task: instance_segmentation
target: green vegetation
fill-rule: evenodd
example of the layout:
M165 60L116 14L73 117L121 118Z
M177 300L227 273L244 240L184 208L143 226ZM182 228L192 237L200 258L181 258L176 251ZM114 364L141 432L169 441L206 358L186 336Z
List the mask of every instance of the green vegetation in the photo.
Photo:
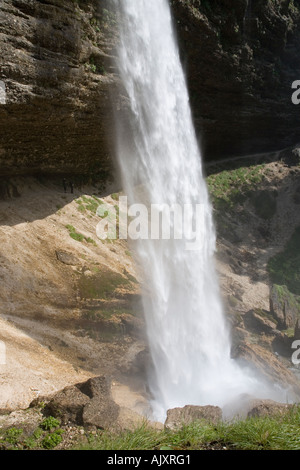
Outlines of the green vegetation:
M49 450L53 449L62 442L64 430L60 428L60 421L51 416L44 419L36 429L29 435L27 435L22 428L11 427L0 434L0 449L13 450L44 449Z
M80 242L87 241L85 242L95 245L93 246L97 246L96 242L91 238L90 237L86 237L82 234L77 232L74 226L73 226L69 224L65 226L68 229L70 237L75 240L79 242Z
M125 313L132 314L132 313L129 309L126 311L120 307L118 308L106 308L108 309L103 308L95 310L84 311L82 315L82 318L86 320L93 321L107 320L116 315Z
M112 195L111 193L111 198L116 201L120 200L119 199L119 194L117 193L113 193Z
M288 286L274 284L273 287L274 291L275 290L278 300L284 302L290 302L288 303L293 304L297 303L296 296L289 291L287 287Z
M114 433L106 431L95 437L90 438L88 443L76 447L82 450L162 450L166 449L177 450L225 449L230 450L300 450L300 407L295 407L285 414L272 417L255 417L227 423L221 422L215 426L203 421L199 421L176 430L171 431L165 430L155 430L144 424L134 431L126 431L119 433Z
M82 274L79 280L78 288L79 288L80 295L82 298L101 299L105 299L111 297L114 291L118 288L124 286L128 286L131 282L126 278L121 275L121 274L110 271L101 271L89 276Z
M299 7L300 9L299 5L295 5L294 0L290 0L289 5L289 9L292 14L298 14L299 12Z
M103 204L102 200L95 196L89 197L83 195L83 196L75 201L78 205L78 210L81 212L89 211L93 213L94 214L96 214L98 207Z
M104 75L107 73L103 64L99 64L98 61L91 57L88 62L85 63L85 68L86 70L96 74Z
M264 177L263 172L264 165L253 165L255 166L243 167L230 170L226 170L207 176L207 182L208 188L211 196L213 205L216 210L225 210L231 209L238 203L243 203L249 195L249 192L255 190Z
M107 9L104 8L102 11L102 23L101 23L104 29L109 29L115 27L117 23L116 13Z
M49 450L54 448L59 444L62 442L62 435L64 431L61 429L56 429L55 431L51 433L46 435L43 439L41 443L42 447L45 449Z
M101 32L100 25L100 23L98 19L94 17L90 19L90 23L91 25L97 33Z
M77 232L76 231L75 227L74 227L71 225L67 225L66 227L68 230L71 238L75 239L74 240L82 242L84 240L85 236Z
M42 421L41 425L41 428L45 430L50 431L53 429L57 428L60 424L59 420L51 416L50 416L46 418Z
M83 437L78 431L78 436L73 446L73 450L201 450L300 450L300 405L295 405L285 413L272 416L256 417L212 424L206 421L198 421L174 430L159 430L151 428L146 421L133 431L104 431L98 430L97 434L87 434ZM61 429L59 421L52 417L44 419L41 423L29 436L23 430L15 427L0 432L0 448L4 450L55 449L59 444L63 444L63 437L67 430Z
M268 266L268 270L272 283L281 286L287 286L288 290L294 294L300 295L300 249L299 251L300 243L300 227L299 225L286 245L284 251L276 255L269 260Z
M97 246L97 243L90 237L86 237L85 239L87 243L89 243L95 246Z
M3 437L3 441L4 441L9 444L13 447L16 446L20 438L20 437L23 433L23 429L20 429L13 427L6 431Z
M281 330L283 331L281 332L290 338L294 338L295 332L295 328L289 328L285 330Z
M116 227L116 232L118 234L119 224L119 207L117 203L113 206L109 204L105 204L103 200L94 195L90 197L83 195L75 201L78 207L78 209L81 213L85 213L89 212L93 215L88 216L96 215L102 218L108 217L108 221L112 224L112 227ZM86 238L76 232L73 226L67 226L70 232L71 237L78 241L82 241L84 240L95 245L96 245L95 241L90 238ZM116 234L114 233L114 229L112 228L113 232L110 239L109 233L106 240L100 240L104 243L112 243L115 239ZM118 201L118 194L116 193L111 195L112 199ZM103 210L99 211L99 206L102 206Z

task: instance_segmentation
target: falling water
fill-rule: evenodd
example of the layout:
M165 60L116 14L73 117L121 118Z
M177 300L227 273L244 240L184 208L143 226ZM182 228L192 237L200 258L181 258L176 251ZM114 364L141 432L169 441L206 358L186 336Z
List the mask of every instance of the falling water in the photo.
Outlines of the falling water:
M123 85L129 100L131 133L126 132L124 122L118 121L118 145L119 163L125 191L131 203L144 203L148 208L152 204L163 204L168 207L190 208L184 220L185 237L165 239L142 239L134 241L138 264L143 268L145 291L143 300L147 331L153 366L149 382L153 399L152 404L154 416L158 419L163 419L168 408L189 404L222 406L242 392L262 395L262 387L250 373L241 369L230 357L231 344L229 331L224 314L214 264L214 255L216 238L208 193L202 170L201 155L193 126L187 89L174 34L170 8L167 0L115 0L120 16L120 44L118 54L118 65ZM198 243L191 244L196 207L201 207L201 225L197 225Z

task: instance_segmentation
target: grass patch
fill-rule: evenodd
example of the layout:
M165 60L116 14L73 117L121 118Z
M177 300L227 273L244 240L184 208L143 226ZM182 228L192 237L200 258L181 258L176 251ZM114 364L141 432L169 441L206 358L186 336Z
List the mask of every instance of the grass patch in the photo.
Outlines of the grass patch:
M300 407L296 406L285 414L272 417L255 417L228 423L224 422L214 425L204 421L198 421L177 430L155 430L144 424L133 431L126 431L119 433L104 431L98 436L94 437L87 443L76 447L82 450L194 450L212 449L245 450L300 450Z
M86 237L82 234L77 232L74 226L68 224L66 227L68 229L70 237L75 240L79 242L81 242L85 241L95 246L97 246L97 244L92 238L88 237Z
M249 195L249 191L253 191L263 179L264 177L263 173L264 165L253 165L255 166L243 167L230 170L225 170L215 174L209 175L206 180L211 198L215 209L220 210L229 209L233 208L236 203L243 203Z
M216 424L211 424L206 421L198 421L174 430L157 430L150 427L146 421L132 431L102 431L98 430L98 434L89 434L87 439L83 438L75 443L72 449L77 450L184 450L191 451L209 449L220 450L224 449L231 450L300 450L300 405L294 405L287 413L271 416L255 417L229 422L220 422ZM4 431L0 431L0 444L2 450L54 449L63 441L64 429L60 428L60 422L51 416L44 419L31 435L26 436L22 428L13 427Z
M95 246L97 246L96 242L90 237L86 237L85 239L87 243L89 243Z
M137 311L132 308L121 305L117 306L112 306L108 305L100 308L99 307L92 309L86 310L82 312L82 318L86 320L98 322L96 321L108 320L115 316L121 315L125 314L133 316L137 315Z
M88 276L84 274L81 275L78 286L80 295L82 298L101 299L106 299L111 297L117 288L129 286L131 282L120 274L108 270L104 271L97 272L92 275Z
M105 431L98 436L90 439L88 443L81 446L79 450L167 450L175 450L197 448L200 442L205 442L216 439L216 433L213 427L204 422L196 422L177 431L159 431L149 427L146 422L133 431L125 431L120 433L116 433Z
M78 206L78 210L81 212L91 211L94 214L96 214L98 207L103 204L103 201L96 196L94 196L94 195L90 197L83 195L83 196L75 201Z
M67 225L66 228L68 229L70 237L75 240L81 242L85 239L84 235L81 234L77 232L76 231L75 227L71 225Z
M229 448L240 450L300 450L300 414L299 407L296 407L283 416L265 417L255 417L242 421L237 421L231 424L221 426L220 432L220 436Z
M294 294L300 295L300 226L299 225L286 245L284 251L271 258L268 263L268 270L272 283L281 286L287 286L288 290Z

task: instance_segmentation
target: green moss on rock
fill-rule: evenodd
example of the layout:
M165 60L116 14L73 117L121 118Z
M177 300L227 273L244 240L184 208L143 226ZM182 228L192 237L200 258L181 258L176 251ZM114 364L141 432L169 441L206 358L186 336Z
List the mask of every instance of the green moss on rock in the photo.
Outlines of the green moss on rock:
M300 249L299 251L300 243L300 225L294 232L292 236L286 245L284 251L276 255L268 261L268 270L272 283L281 286L287 286L288 290L293 294L300 295Z

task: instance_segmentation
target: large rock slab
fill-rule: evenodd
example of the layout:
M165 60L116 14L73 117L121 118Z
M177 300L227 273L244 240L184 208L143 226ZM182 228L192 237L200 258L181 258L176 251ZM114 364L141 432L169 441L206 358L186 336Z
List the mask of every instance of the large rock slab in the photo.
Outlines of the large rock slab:
M250 418L253 417L260 417L269 416L273 417L278 416L285 414L295 406L292 404L280 403L270 400L254 400L251 404L251 406L246 416Z
M220 407L210 405L206 406L186 405L185 407L181 408L178 407L167 411L167 418L165 422L165 428L170 430L179 428L185 425L191 424L192 422L204 420L214 424L218 422L222 419L222 411Z

